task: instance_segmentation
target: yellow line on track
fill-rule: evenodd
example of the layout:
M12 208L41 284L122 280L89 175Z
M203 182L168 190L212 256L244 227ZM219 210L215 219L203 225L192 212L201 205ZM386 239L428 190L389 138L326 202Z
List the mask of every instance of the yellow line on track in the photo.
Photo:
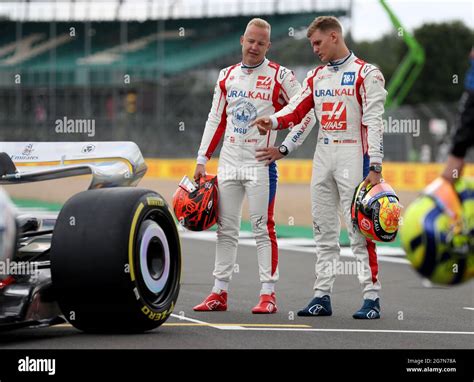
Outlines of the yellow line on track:
M249 324L235 323L237 324L231 323L211 323L207 324L191 323L165 323L160 326L181 327L196 327L219 326L231 326L254 327L273 327L296 328L311 328L311 325L285 324ZM66 327L70 328L72 325L66 323L62 324L55 325L52 327Z

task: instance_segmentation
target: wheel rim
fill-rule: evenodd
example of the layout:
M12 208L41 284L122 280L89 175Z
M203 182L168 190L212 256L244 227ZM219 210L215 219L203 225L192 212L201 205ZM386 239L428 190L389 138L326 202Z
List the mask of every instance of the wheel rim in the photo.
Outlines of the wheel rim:
M148 290L156 294L161 292L164 288L169 278L170 270L170 251L168 242L165 233L157 223L151 220L147 220L141 225L139 237L141 238L140 243L139 264L144 283Z

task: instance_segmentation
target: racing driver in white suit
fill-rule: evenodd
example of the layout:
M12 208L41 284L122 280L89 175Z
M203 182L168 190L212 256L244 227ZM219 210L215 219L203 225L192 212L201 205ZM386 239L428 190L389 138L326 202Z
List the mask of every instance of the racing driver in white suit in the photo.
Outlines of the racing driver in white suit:
M274 162L269 167L256 159L256 148L273 146L278 132L272 130L262 136L256 127L250 127L250 123L259 116L271 114L278 111L289 102L290 98L298 94L301 88L293 73L286 68L268 60L265 55L270 46L270 25L262 19L253 19L248 23L245 33L241 38L242 52L242 62L221 70L215 88L212 106L204 131L198 155L194 178L198 179L205 174L205 166L223 137L223 143L219 160L218 172L219 204L215 267L213 273L215 281L211 294L200 304L194 307L194 311L225 311L227 307L227 291L235 265L243 199L246 193L248 198L250 218L256 242L261 286L259 303L252 309L252 313L275 313L277 309L275 293L275 283L278 279L278 249L273 216L277 179L277 170ZM310 111L301 125L308 126L315 123L314 111Z
M350 209L355 188L365 179L365 183L374 185L380 182L383 153L383 123L382 118L386 96L383 74L376 67L358 58L347 48L342 35L342 27L335 17L324 16L316 18L310 25L307 34L314 52L325 65L310 71L304 82L302 91L283 109L269 117L260 117L253 124L262 132L294 126L304 119L309 110L314 109L320 124L316 149L314 157L311 187L313 228L316 245L316 281L314 285L314 297L305 308L298 312L298 316L328 316L332 314L330 295L332 291L340 250L339 241L340 223L336 210L340 205L349 232L351 248L357 260L358 277L362 287L364 301L362 307L352 316L357 319L372 319L380 317L380 312L378 266L375 243L367 240L357 231L352 228ZM282 143L290 150L309 134L309 128L293 129L293 138L289 137ZM257 157L268 164L282 157L281 151L276 148L261 148Z

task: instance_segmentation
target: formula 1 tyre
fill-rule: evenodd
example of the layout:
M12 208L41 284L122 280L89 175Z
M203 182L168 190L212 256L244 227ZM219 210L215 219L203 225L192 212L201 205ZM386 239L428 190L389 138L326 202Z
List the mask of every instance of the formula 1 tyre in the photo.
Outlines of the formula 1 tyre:
M67 320L75 327L85 332L134 333L155 329L168 319L174 308L179 292L181 265L181 253L179 237L174 219L165 200L156 192L143 189L120 187L85 191L75 195L68 200L60 212L53 233L51 251L51 269L53 286L62 312Z

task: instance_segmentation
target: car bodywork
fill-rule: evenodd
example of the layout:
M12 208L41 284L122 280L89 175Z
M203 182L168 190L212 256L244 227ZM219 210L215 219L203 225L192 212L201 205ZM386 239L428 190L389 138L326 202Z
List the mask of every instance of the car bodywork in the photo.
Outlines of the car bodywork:
M28 183L76 176L91 175L90 190L109 188L136 186L148 170L143 157L135 142L57 142L53 143L39 142L5 142L0 144L0 152L8 154L0 157L1 185ZM14 328L47 326L67 322L56 300L56 292L52 281L50 251L58 214L36 212L32 214L17 215L15 219L17 231L16 240L16 251L11 257L0 253L0 259L7 270L0 277L0 330L8 330Z
M132 142L57 142L53 143L39 142L2 142L0 146L0 152L8 153L18 172L3 175L0 180L0 184L14 184L34 182L90 174L92 178L89 189L122 186L136 186L146 172L147 168L143 157L137 145Z

